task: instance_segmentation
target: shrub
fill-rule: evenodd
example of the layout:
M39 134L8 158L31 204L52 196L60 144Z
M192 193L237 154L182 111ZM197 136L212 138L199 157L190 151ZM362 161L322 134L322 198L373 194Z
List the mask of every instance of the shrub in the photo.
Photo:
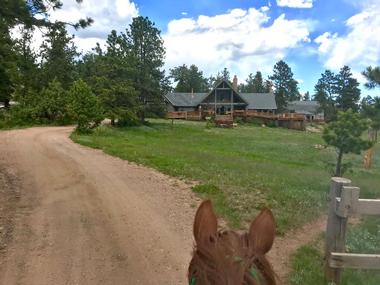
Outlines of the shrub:
M67 93L62 87L61 83L55 78L53 81L49 83L47 88L44 88L41 92L38 97L38 102L36 106L36 115L39 120L50 122L54 122L60 124L68 124L71 120L68 110L68 98Z
M89 132L94 128L98 126L104 117L103 112L97 97L94 95L88 85L82 80L79 80L74 82L69 92L69 111L72 117L77 124L77 131L84 133Z

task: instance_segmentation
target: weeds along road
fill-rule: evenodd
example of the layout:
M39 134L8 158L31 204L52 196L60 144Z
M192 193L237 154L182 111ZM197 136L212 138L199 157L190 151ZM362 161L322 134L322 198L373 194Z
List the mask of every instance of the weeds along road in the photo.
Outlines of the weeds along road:
M83 147L73 143L69 138L72 127L48 127L0 132L0 163L18 178L19 182L17 209L12 217L12 237L5 249L0 254L0 284L8 285L19 284L37 285L56 284L186 284L186 272L192 248L192 222L196 208L192 207L197 201L184 183L149 169L138 166L104 154L100 151Z

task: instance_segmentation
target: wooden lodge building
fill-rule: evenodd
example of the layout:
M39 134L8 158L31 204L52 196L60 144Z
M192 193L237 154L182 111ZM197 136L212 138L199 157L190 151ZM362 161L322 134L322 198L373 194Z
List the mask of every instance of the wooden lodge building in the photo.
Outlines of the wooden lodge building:
M237 79L235 75L232 86L227 80L221 80L210 92L204 93L183 93L173 92L166 94L165 99L168 113L166 118L170 119L202 120L211 115L215 115L215 121L216 125L227 126L233 126L234 118L239 117L246 121L254 119L261 121L264 124L273 124L282 127L301 130L305 130L305 122L314 120L323 121L323 114L319 113L319 107L318 103L313 101L304 102L300 101L290 102L286 113L277 113L277 107L274 93L242 93L237 91Z
M221 80L214 89L207 93L169 93L165 96L165 100L168 112L178 112L185 111L190 112L199 111L222 115L229 113L233 113L237 111L252 111L274 113L277 109L274 93L241 93L237 91L237 79L235 75L234 79L233 86L226 80Z

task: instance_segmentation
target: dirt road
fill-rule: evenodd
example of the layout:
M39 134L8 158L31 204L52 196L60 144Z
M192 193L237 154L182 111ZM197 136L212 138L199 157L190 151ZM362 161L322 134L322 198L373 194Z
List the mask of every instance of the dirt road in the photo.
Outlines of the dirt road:
M0 164L17 183L17 201L13 205L18 208L11 214L15 216L12 222L13 239L0 256L0 284L8 285L19 284L37 285L52 284L58 285L63 284L186 284L186 271L190 256L192 244L192 222L198 201L192 196L189 185L154 171L106 155L99 151L76 145L68 138L71 128L34 128L0 133Z

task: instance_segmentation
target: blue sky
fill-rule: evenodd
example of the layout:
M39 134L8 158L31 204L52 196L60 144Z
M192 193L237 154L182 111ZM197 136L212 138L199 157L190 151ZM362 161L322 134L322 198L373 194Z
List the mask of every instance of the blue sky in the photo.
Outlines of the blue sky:
M72 31L76 36L76 43L84 53L89 50L98 42L103 44L110 30L124 31L134 17L139 15L148 16L162 32L166 50L166 69L183 64L196 64L208 76L214 74L226 67L230 70L232 75L237 74L241 83L251 73L261 70L266 78L270 74L276 61L283 59L291 66L295 77L299 82L301 92L309 91L313 93L314 86L323 71L328 68L336 72L345 64L350 66L354 74L360 82L364 82L360 73L367 65L380 65L380 0L222 0L159 0L85 0L79 5L73 0L63 0L63 9L52 14L52 18L70 20L75 20L84 16L91 16L95 22L92 27L78 32ZM369 92L363 88L363 95L370 94L375 96L377 91Z

